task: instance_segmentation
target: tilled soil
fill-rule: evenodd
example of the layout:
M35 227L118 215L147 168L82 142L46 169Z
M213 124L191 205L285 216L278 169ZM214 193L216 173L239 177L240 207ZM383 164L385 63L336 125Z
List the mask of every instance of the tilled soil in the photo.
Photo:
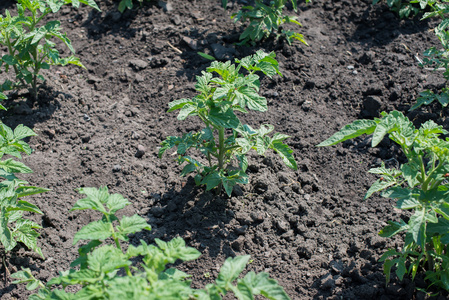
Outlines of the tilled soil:
M266 271L281 284L292 299L420 299L426 296L414 288L426 286L420 277L414 282L407 278L401 282L394 276L387 287L379 258L388 248L402 246L401 238L383 239L376 234L388 221L407 218L407 214L393 208L395 202L376 196L362 202L364 194L375 178L366 171L386 160L391 165L398 164L400 150L386 140L377 148L371 149L369 139L359 138L330 148L316 148L318 144L346 124L356 119L378 117L381 111L401 110L418 124L431 118L447 128L446 111L435 105L409 114L408 110L421 90L441 88L445 83L440 74L419 68L415 56L439 42L430 30L435 26L435 21L401 20L384 5L371 6L371 0L315 1L307 5L301 4L298 16L304 27L299 29L311 46L269 39L253 47L235 46L242 28L231 21L229 16L242 5L238 1L225 11L218 0L171 0L168 4L149 2L121 15L117 10L118 1L98 1L102 12L83 7L79 11L66 7L57 15L88 71L74 67L53 68L44 75L49 79L41 91L39 101L34 102L25 94L13 94L5 104L10 108L1 118L9 127L22 123L34 129L39 135L28 140L35 152L22 160L35 172L23 178L34 185L51 188L50 192L27 199L40 207L44 216L29 216L43 226L39 243L45 256L44 260L22 247L17 247L7 256L11 269L29 266L43 282L69 268L69 264L77 255L77 247L72 244L74 234L83 226L99 217L96 213L68 211L80 197L75 188L108 186L111 192L122 194L133 203L123 214L137 213L147 219L154 230L134 235L130 242L164 240L179 236L203 253L197 261L180 264L180 268L193 275L194 286L198 288L215 279L226 257L248 254L253 258L247 270ZM199 130L201 124L193 119L178 121L175 113L166 113L168 101L194 96L195 77L210 64L196 53L202 51L223 59L242 58L260 49L276 52L283 77L262 79L261 93L269 100L269 112L241 116L245 122L256 127L265 123L274 124L275 130L292 136L286 141L292 148L300 168L296 172L288 169L275 154L265 156L249 155L249 182L231 197L217 196L195 185L192 177L183 178L173 156L157 157L159 143L168 136ZM26 299L29 294L24 287L11 284L2 272L0 287L1 299ZM13 0L0 3L0 12L14 8Z

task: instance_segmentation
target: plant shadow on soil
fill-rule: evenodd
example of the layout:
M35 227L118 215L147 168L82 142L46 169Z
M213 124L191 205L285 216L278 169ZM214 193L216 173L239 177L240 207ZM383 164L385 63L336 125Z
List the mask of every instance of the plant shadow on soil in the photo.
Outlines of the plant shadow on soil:
M39 97L37 101L32 101L28 94L13 94L6 100L1 103L9 110L0 112L0 116L3 120L6 118L5 122L9 127L14 128L21 124L29 127L34 128L36 124L48 121L57 110L61 108L60 99L70 100L74 97L69 93L58 91L51 87L46 86L40 88Z
M421 20L422 15L416 16L412 19L399 19L396 14L391 11L384 6L376 6L366 9L361 16L355 16L351 15L347 20L352 23L358 24L352 34L348 37L348 41L365 45L369 50L372 46L377 47L380 45L388 45L402 35L408 35L425 32L431 28L429 19ZM395 30L385 30L385 28L391 28Z
M173 188L169 190L161 196L159 202L151 207L147 216L149 224L153 227L150 233L136 234L134 242L138 242L141 238L152 243L156 237L165 240L169 240L177 236L182 236L186 240L187 244L201 250L208 249L208 255L215 257L222 252L227 256L236 256L230 245L238 238L238 234L231 233L226 229L227 225L235 218L235 214L229 207L228 199L224 194L217 196L214 191L206 191L202 188L196 186L192 177L188 177L183 187L178 192Z

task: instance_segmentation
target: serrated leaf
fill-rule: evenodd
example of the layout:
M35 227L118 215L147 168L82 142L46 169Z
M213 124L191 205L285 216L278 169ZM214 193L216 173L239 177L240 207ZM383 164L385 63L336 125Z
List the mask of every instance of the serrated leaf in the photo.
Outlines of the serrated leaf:
M111 224L102 220L98 220L100 221L95 221L88 224L83 227L75 234L73 243L74 245L80 240L104 240L112 236L111 225Z
M23 139L27 137L33 136L37 136L37 134L32 130L28 127L24 126L23 124L19 124L14 130L14 138L18 140Z
M271 146L281 157L284 163L290 168L294 170L297 170L297 166L296 159L295 161L293 154L292 156L293 151L294 150L290 149L288 145L284 144L280 141L278 140L274 140L276 141L272 141Z
M276 280L269 278L269 273L262 272L257 274L254 272L249 272L243 279L239 279L237 286L240 291L247 291L246 293L252 296L255 295L262 295L268 299L285 300L289 300L290 298L286 293L282 287L278 284ZM252 297L248 299L253 299Z
M426 216L424 211L422 210L418 210L420 211L415 211L414 215L411 216L408 223L409 228L408 233L412 235L414 241L424 249L425 240L426 234L425 235L426 227Z
M408 224L406 224L402 219L400 223L396 222L388 221L388 224L390 224L384 227L384 228L379 231L379 236L384 237L391 237L403 231L407 231L409 228Z
M233 109L229 109L224 112L222 112L220 108L212 108L209 113L208 119L214 124L220 127L228 128L232 128L234 129L238 127L240 123L239 119L237 118L232 110Z
M188 116L197 114L196 113L197 108L196 106L189 103L187 103L183 105L177 117L178 120L185 120Z
M105 246L95 249L88 257L88 264L90 269L97 272L101 272L108 273L120 268L125 267L131 265L131 262L127 260L125 256L121 251L121 250L111 245L107 245L109 246Z
M0 168L4 170L9 173L21 173L23 174L28 173L32 173L32 170L24 164L22 162L16 161L12 159L8 159L6 160L0 161Z
M233 281L237 279L246 266L247 263L250 257L249 254L245 256L238 256L234 258L227 258L220 270L220 272L216 281L216 284L220 287L225 289L229 289Z
M380 180L375 181L371 186L364 197L364 200L368 199L373 193L382 191L396 184L396 181L392 180L392 181L383 180L379 179Z
M120 225L116 227L118 231L123 234L126 235L140 231L144 230L143 229L147 230L151 230L151 226L147 223L145 219L136 214L130 217L124 216L120 221Z
M181 237L177 237L167 242L165 242L159 239L155 239L156 244L158 245L160 249L164 251L165 255L169 258L173 259L173 261L180 259L184 261L191 261L196 259L202 254L194 248L190 247L186 247L185 242Z
M206 190L208 191L216 187L220 184L222 180L220 174L219 176L218 172L213 172L209 174L202 179L201 184L206 184Z
M339 131L326 140L317 145L318 147L329 146L334 145L339 143L359 136L365 134L372 134L376 128L378 122L371 120L357 120L352 123L345 126Z
M169 110L166 112L171 112L178 109L181 109L184 105L189 104L193 104L192 100L188 99L178 99L180 100L175 100L169 103L168 102Z
M51 191L50 189L43 188L32 186L21 186L16 189L16 192L18 198L38 194L46 192Z

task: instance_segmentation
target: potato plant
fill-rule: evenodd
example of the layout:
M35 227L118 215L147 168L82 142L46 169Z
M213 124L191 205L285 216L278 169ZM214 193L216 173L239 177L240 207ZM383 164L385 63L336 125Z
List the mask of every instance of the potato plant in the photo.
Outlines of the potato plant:
M241 44L254 43L261 41L264 38L274 35L276 39L280 38L281 36L285 38L289 44L295 39L307 45L308 45L303 35L293 31L284 29L282 25L289 23L293 23L299 26L303 26L297 21L297 17L293 16L284 15L283 11L288 1L291 3L295 12L297 11L297 0L272 0L268 5L262 0L255 0L254 6L245 6L231 17L236 22L240 21L244 22L249 21L248 27L247 27L240 36ZM223 0L222 3L225 8L227 5L227 0ZM308 2L311 0L305 0Z
M434 70L444 70L443 76L448 81L449 79L449 19L444 16L449 12L449 8L445 5L438 5L434 11L425 14L423 18L424 19L437 16L442 17L441 23L436 27L434 31L441 43L442 47L440 50L435 47L432 47L424 52L424 59L420 65L434 68ZM417 98L417 103L412 106L409 110L413 110L423 105L428 105L437 100L445 108L449 103L449 89L447 85L440 91L435 92L431 90L427 90L420 93L420 97Z
M124 216L120 221L114 214L130 203L120 194L110 195L106 188L82 188L78 190L87 197L78 201L72 210L82 210L89 209L101 212L104 217L83 227L74 237L74 244L82 240L89 242L79 247L79 256L71 265L72 269L65 271L45 284L35 278L28 268L11 275L18 280L13 283L27 283L27 290L39 289L37 294L30 296L29 300L48 299L148 299L194 299L211 300L220 299L230 291L239 299L254 299L254 295L261 295L270 299L285 300L290 299L281 286L266 273L249 272L243 278L237 279L249 260L249 255L226 259L214 284L207 284L204 289L192 289L188 274L167 265L172 264L179 260L188 261L196 259L200 256L200 252L191 247L186 247L184 240L178 237L166 242L156 239L156 245L149 245L142 240L138 246L131 245L125 250L120 241L129 241L128 235L143 230L152 229L141 216L135 215L131 217ZM80 286L77 292L65 291L67 286ZM102 244L105 239L111 239L113 244ZM132 264L140 256L141 262ZM54 286L62 286L62 290Z
M259 71L270 77L280 74L274 52L268 55L261 50L255 54L236 61L237 65L228 61L224 63L215 61L198 77L195 87L199 94L191 99L181 99L170 102L168 112L179 110L178 119L183 120L191 116L197 116L206 126L199 132L189 132L180 137L171 136L161 143L159 158L169 149L177 146L178 164L187 163L182 170L181 176L196 172L195 181L197 185L205 185L208 191L218 186L217 193L224 189L229 197L236 183L245 184L249 181L246 174L248 163L246 155L252 148L261 156L270 148L278 153L288 167L297 170L297 165L292 154L292 150L282 141L290 136L280 133L276 133L270 137L274 127L268 124L261 125L259 129L254 129L250 126L241 123L235 112L248 113L247 109L257 111L264 112L268 110L266 99L258 94L260 85L259 78L255 73ZM199 150L205 157L205 162L187 155L187 151L192 148ZM248 74L241 73L242 68L247 70ZM217 73L220 77L213 77L213 73Z
M44 24L44 18L51 13L57 13L64 4L72 4L77 9L81 3L100 10L94 0L17 0L17 15L13 17L7 9L4 16L0 14L0 44L6 48L9 53L0 58L0 73L4 72L8 72L12 69L15 73L16 83L8 80L3 83L0 87L0 98L5 98L4 91L11 90L16 90L24 88L28 89L33 99L37 101L38 93L39 83L46 80L39 72L43 69L49 69L51 65L59 65L64 66L68 64L73 64L85 68L78 58L73 55L62 58L54 43L51 39L56 38L61 40L73 54L75 53L70 40L66 34L61 33L60 20L49 21Z
M121 0L118 7L118 10L122 13L127 9L131 10L133 8L134 4L133 5L133 0ZM144 0L136 0L138 1L140 5L142 5Z
M43 214L37 206L21 199L24 197L48 191L47 189L31 186L26 182L16 177L16 174L32 173L32 170L19 161L10 158L8 159L0 160L0 177L2 180L0 183L0 241L3 247L2 259L5 269L8 270L5 260L6 253L10 251L20 242L43 257L41 250L37 245L37 237L40 235L34 230L42 227L34 222L25 218L22 213L29 212ZM21 153L31 154L31 149L27 143L22 140L26 138L37 135L29 128L20 124L13 130L0 122L0 159L6 154L21 159Z
M368 120L358 120L346 126L318 146L329 146L366 134L372 134L372 147L377 146L386 135L401 147L407 161L398 168L386 168L384 164L380 167L372 169L368 172L382 176L368 189L365 199L369 197L374 193L382 191L381 195L386 198L397 199L396 208L406 210L411 210L412 214L408 220L389 221L387 225L378 234L383 237L391 237L400 233L404 234L404 245L402 249L390 249L380 258L384 263L384 270L388 284L392 267L396 266L396 274L401 281L406 274L410 274L413 280L418 272L425 272L425 277L431 284L449 291L449 183L447 179L449 175L449 138L441 139L439 135L447 135L449 132L431 121L427 121L418 129L400 112L394 111L388 114L382 113L382 119Z
M426 10L431 10L438 9L438 7L444 4L448 0L406 0L408 1L400 0L385 0L390 9L398 14L400 18L406 18L413 15L416 15ZM373 5L378 3L382 0L373 0Z

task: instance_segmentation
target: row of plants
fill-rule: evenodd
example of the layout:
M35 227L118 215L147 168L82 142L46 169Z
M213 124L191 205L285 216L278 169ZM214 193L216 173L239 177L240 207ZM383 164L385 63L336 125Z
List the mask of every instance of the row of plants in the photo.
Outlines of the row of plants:
M109 193L107 188L82 188L78 191L86 196L75 204L71 211L90 209L102 213L102 218L83 227L74 236L74 245L81 241L89 241L79 246L79 257L71 263L72 269L61 272L59 276L52 279L45 284L35 278L29 268L12 274L9 272L5 255L20 242L43 257L41 249L36 245L39 234L35 231L42 226L24 217L23 212L42 213L37 206L21 198L48 191L48 189L31 186L26 182L18 178L16 174L32 173L32 170L22 163L11 158L0 161L0 176L3 180L0 184L0 241L3 247L2 261L7 274L16 279L15 284L26 283L28 291L38 289L38 293L32 295L28 299L193 299L219 299L231 291L239 299L253 299L255 295L262 295L270 299L290 299L282 287L266 273L249 272L242 278L238 278L245 268L249 260L249 255L226 259L214 284L209 284L203 289L192 289L188 274L166 266L179 260L186 261L197 259L201 254L195 249L186 246L184 240L178 237L168 242L156 239L157 246L146 244L143 240L139 246L129 245L126 249L122 242L129 242L129 234L152 229L141 216L136 215L117 218L115 213L130 204L122 195ZM22 139L36 135L30 128L20 125L14 130L0 123L0 159L5 153L21 159L21 153L31 154L31 148ZM64 291L67 286L80 286L77 292ZM144 257L137 263L131 263L138 257ZM105 239L113 243L104 244Z
M37 101L39 86L46 80L40 71L56 65L63 66L71 64L86 68L75 55L75 51L69 38L62 30L60 20L44 22L45 17L50 14L56 14L63 5L71 4L77 9L82 3L100 11L94 0L46 0L42 1L28 0L17 0L17 15L13 16L7 9L4 16L0 15L0 46L4 46L8 53L0 58L0 74L7 73L12 70L14 74L15 80L5 80L0 86L0 99L7 99L5 92L27 89L33 99ZM283 36L289 44L296 39L307 45L303 35L283 28L283 24L292 23L302 26L295 16L289 16L282 14L286 5L290 1L295 13L297 9L297 0L275 0L266 5L262 0L255 0L255 6L245 6L231 17L236 21L249 22L248 26L240 36L241 44L255 43L272 35L277 39ZM62 41L73 54L67 57L61 57L56 45L52 40L54 37ZM134 7L132 0L122 0L119 4L118 8L120 12ZM226 9L227 1L223 0L222 4ZM137 0L142 6L144 0ZM4 108L0 103L0 110Z
M141 216L136 215L119 219L115 215L117 211L130 204L123 196L116 194L110 195L107 188L83 188L78 191L87 197L78 201L72 210L92 209L103 214L102 218L83 227L74 237L74 245L83 240L89 241L79 246L79 257L72 262L70 270L62 271L59 276L44 283L35 278L28 268L10 275L6 255L20 242L43 257L42 251L37 245L39 224L23 217L23 212L43 213L36 206L20 198L49 190L32 186L16 177L16 173L31 173L30 169L22 163L12 159L0 161L0 177L5 179L0 185L0 241L5 250L2 260L8 275L17 279L14 283L26 283L28 290L39 290L28 299L161 299L220 299L230 291L239 299L253 299L256 294L272 299L290 299L282 287L266 273L249 272L244 277L240 276L248 262L250 255L226 259L215 282L200 290L192 289L188 274L167 266L180 260L187 261L196 259L201 253L186 245L180 237L167 242L156 239L156 245L148 245L143 240L139 246L127 245L129 234L152 229ZM289 137L279 133L269 136L273 129L273 125L263 125L257 130L242 124L234 112L248 113L246 109L258 111L267 111L267 100L259 95L260 81L256 72L261 72L270 78L280 73L274 53L268 54L261 51L253 55L236 61L237 65L229 61L224 63L215 61L197 80L196 88L200 95L190 99L180 99L169 104L170 111L180 109L178 119L182 120L190 116L197 116L205 123L205 128L199 133L188 133L181 137L170 137L162 143L160 156L168 149L176 146L180 164L187 162L181 175L196 171L195 182L206 185L206 191L215 188L218 195L223 190L230 196L235 184L248 182L245 172L248 165L246 153L253 148L261 156L269 149L276 151L287 165L293 169L297 168L291 149L281 141ZM100 10L94 0L18 0L16 17L5 11L6 17L0 16L1 43L9 52L1 58L2 71L7 73L12 69L16 78L15 82L7 80L2 84L0 97L6 98L5 91L28 88L31 97L37 100L39 83L45 80L39 72L53 65L73 64L84 67L76 56L61 58L51 39L57 37L74 53L71 43L66 34L62 34L59 21L43 22L46 16L59 11L64 4L71 4L77 8L81 3ZM0 159L5 153L20 158L20 153L31 154L31 148L22 139L36 135L31 129L21 125L14 130L0 123ZM188 148L195 148L205 155L208 165L185 155ZM78 286L76 293L67 291L67 286Z
M406 219L391 221L379 232L380 236L388 238L400 234L404 239L403 248L387 250L379 260L384 263L384 271L388 285L393 269L400 281L408 274L413 281L418 273L424 274L424 279L432 286L449 291L449 176L449 138L444 138L449 132L431 120L424 123L417 129L412 122L400 112L392 111L372 120L357 120L345 126L338 132L317 146L321 147L334 145L360 136L364 134L371 135L371 146L376 147L386 136L400 146L407 161L394 168L388 168L384 161L380 167L370 169L369 173L375 174L381 178L374 182L365 195L365 200L378 191L382 197L396 200L396 209L411 211L411 215ZM434 30L442 45L442 49L432 47L424 53L425 57L420 65L442 71L445 79L449 80L449 32L448 6L444 3L449 1L419 0L404 1L398 0L387 0L388 6L402 18L423 13L422 19L439 17L443 20ZM445 87L438 91L428 90L421 92L416 104L410 107L410 111L437 100L444 108L449 102L449 88ZM373 4L379 3L374 0Z
M219 299L230 290L240 299L250 299L259 294L271 299L289 299L282 288L265 273L248 273L244 278L238 279L250 256L228 259L223 266L217 281L201 290L191 289L187 274L166 266L179 259L187 261L198 258L200 252L188 247L180 237L166 243L156 239L157 246L147 245L143 240L138 247L131 245L126 249L121 241L128 242L128 234L151 229L142 217L137 216L118 218L114 214L129 204L122 196L109 194L106 188L86 188L79 191L87 197L78 201L73 210L90 209L103 213L102 219L84 226L74 237L74 244L83 239L90 242L79 247L79 257L71 264L72 268L45 284L34 278L30 270L25 269L13 275L17 283L26 283L29 290L40 289L31 299L67 299L140 298ZM394 111L373 120L357 120L317 146L329 146L366 134L372 134L372 147L377 146L386 135L400 146L408 161L397 168L388 168L384 165L369 172L382 176L369 189L365 198L379 191L383 197L397 199L397 208L412 211L412 216L407 220L391 221L379 234L385 238L404 232L404 247L400 250L391 248L381 257L388 284L392 268L401 281L407 273L414 279L417 273L423 272L432 285L449 290L449 275L447 246L449 242L449 204L447 196L449 189L448 140L439 137L449 133L432 121L425 122L418 130L402 113ZM175 146L179 164L186 164L181 172L183 176L195 172L195 183L206 186L206 190L216 189L218 195L223 189L229 197L235 185L248 183L246 169L248 165L246 154L252 149L262 156L268 149L274 150L291 169L297 168L291 149L283 141L289 136L279 133L272 134L273 126L265 123L258 130L241 123L235 112L248 113L247 109L263 112L268 110L266 99L259 95L260 79L256 72L260 72L269 77L281 75L274 53L259 52L235 62L215 62L197 78L196 88L198 95L191 99L181 99L169 103L169 112L179 110L178 119L182 120L195 115L206 125L200 132L189 132L180 137L168 137L161 145L159 156ZM82 3L98 9L94 1L50 0L42 1L18 0L18 16L13 17L7 12L6 17L1 19L2 37L0 42L8 48L9 54L2 57L2 66L6 72L13 68L17 82L6 81L2 86L2 91L28 86L32 97L37 97L38 80L42 80L39 71L52 65L72 63L83 66L75 56L62 59L49 38L58 37L73 51L68 37L60 32L59 22L52 21L39 28L38 25L48 13L56 13L65 3L77 7ZM39 225L23 218L23 211L41 213L37 207L18 198L46 191L45 189L29 186L13 174L31 172L25 165L11 159L2 161L0 176L6 180L0 185L2 197L0 241L8 252L19 242L42 255L36 244ZM250 20L250 25L240 38L244 42L256 42L274 32L278 35L282 24L294 20L281 14L287 1L272 1L270 8L277 9L271 16L262 1L256 1L255 7L248 7L234 15L236 20ZM443 45L443 50L429 49L422 64L445 69L444 77L449 76L447 54L449 20L445 19L446 6L434 1L388 1L388 5L396 9L402 17L406 8L418 3L422 9L431 9L423 18L442 17L444 21L434 30ZM21 140L34 134L28 127L20 126L13 131L2 124L2 136L5 144L3 153L20 157L20 152L31 154L29 146ZM445 87L440 93L425 90L412 109L437 100L445 107L449 100ZM77 284L81 289L75 294L66 292L65 287ZM186 154L191 149L205 157L194 158ZM132 263L136 257L144 257L140 263ZM106 239L112 240L112 244L102 245ZM297 1L291 1L296 10ZM264 17L259 11L268 12ZM24 13L27 8L32 15Z

